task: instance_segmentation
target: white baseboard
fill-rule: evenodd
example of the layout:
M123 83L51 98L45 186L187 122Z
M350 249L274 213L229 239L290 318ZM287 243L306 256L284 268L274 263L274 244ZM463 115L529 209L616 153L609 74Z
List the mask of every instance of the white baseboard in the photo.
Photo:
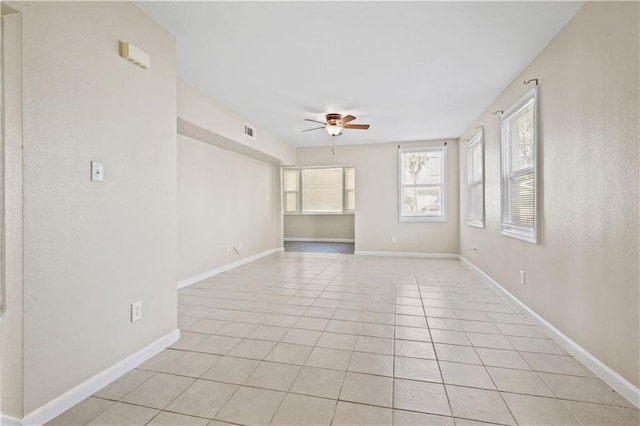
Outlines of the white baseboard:
M355 239L330 238L303 238L292 237L290 238L284 238L284 242L325 242L346 243L354 243Z
M0 426L22 426L23 424L21 419L2 414L1 416L0 414Z
M249 263L277 252L281 252L285 249L281 247L279 248L274 248L236 261L188 278L181 280L177 282L177 288L180 289L224 272L228 271L245 264Z
M563 333L514 296L483 271L464 257L460 255L460 260L468 267L477 272L506 297L513 302L525 312L550 337L564 349L573 356L595 374L603 380L617 392L638 408L640 408L640 389L635 386Z
M114 381L174 343L180 338L180 330L176 329L119 362L106 369L58 397L30 413L23 420L17 419L19 423L13 423L7 422L6 426L15 425L33 426L42 425L46 423ZM1 425L5 426L5 417Z
M354 255L365 256L395 257L404 257L427 258L454 259L458 259L460 255L456 254L436 253L403 252L383 251L360 251L356 250Z

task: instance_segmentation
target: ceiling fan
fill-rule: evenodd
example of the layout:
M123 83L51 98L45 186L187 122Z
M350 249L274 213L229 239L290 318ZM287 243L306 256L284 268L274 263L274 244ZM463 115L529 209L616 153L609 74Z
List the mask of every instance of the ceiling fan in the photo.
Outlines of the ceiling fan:
M323 124L323 126L310 129L302 130L304 132L321 129L325 129L331 136L337 136L341 135L343 129L354 129L365 130L371 127L367 124L347 124L356 119L356 117L352 115L347 115L343 117L341 114L333 113L329 113L325 115L326 122L323 122L311 119L304 119L307 121Z

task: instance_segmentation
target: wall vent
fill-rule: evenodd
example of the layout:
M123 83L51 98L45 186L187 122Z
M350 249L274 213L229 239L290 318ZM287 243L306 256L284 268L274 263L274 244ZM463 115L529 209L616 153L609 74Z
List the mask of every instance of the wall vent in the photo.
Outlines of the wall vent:
M250 138L255 140L256 138L256 132L255 128L245 123L244 126L244 135Z

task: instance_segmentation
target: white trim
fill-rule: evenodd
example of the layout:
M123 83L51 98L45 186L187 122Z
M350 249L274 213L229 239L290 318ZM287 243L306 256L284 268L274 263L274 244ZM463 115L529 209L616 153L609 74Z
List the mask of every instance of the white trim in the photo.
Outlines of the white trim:
M325 242L348 243L355 243L355 239L332 238L308 238L304 237L300 238L296 237L292 237L290 238L288 237L283 239L286 242Z
M460 255L460 260L471 269L477 272L506 297L520 308L533 319L536 324L550 337L564 349L595 374L603 380L617 392L638 408L640 408L640 389L636 387L577 343L563 333L510 293L483 271L468 260Z
M2 414L1 416L0 414L0 426L22 426L23 424L21 419Z
M49 402L33 411L22 419L22 425L41 425L46 423L114 381L174 343L180 338L180 330L176 329L124 359L111 366Z
M354 255L365 256L393 257L404 257L427 258L454 259L459 259L459 254L435 253L404 252L384 251L355 251Z
M228 271L261 258L265 257L277 252L283 252L285 248L279 247L281 248L274 248L236 261L219 267L185 279L181 280L177 282L177 289L181 289L183 288L224 272Z

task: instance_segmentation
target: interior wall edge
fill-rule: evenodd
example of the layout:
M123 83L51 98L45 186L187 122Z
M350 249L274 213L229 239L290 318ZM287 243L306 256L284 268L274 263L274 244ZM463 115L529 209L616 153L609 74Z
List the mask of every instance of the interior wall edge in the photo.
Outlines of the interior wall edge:
M463 256L462 254L458 257L467 267L480 274L484 279L498 290L504 296L523 310L525 314L533 320L548 336L579 361L598 377L605 381L611 387L635 406L640 408L640 389L635 386L565 334L512 294L490 276Z

